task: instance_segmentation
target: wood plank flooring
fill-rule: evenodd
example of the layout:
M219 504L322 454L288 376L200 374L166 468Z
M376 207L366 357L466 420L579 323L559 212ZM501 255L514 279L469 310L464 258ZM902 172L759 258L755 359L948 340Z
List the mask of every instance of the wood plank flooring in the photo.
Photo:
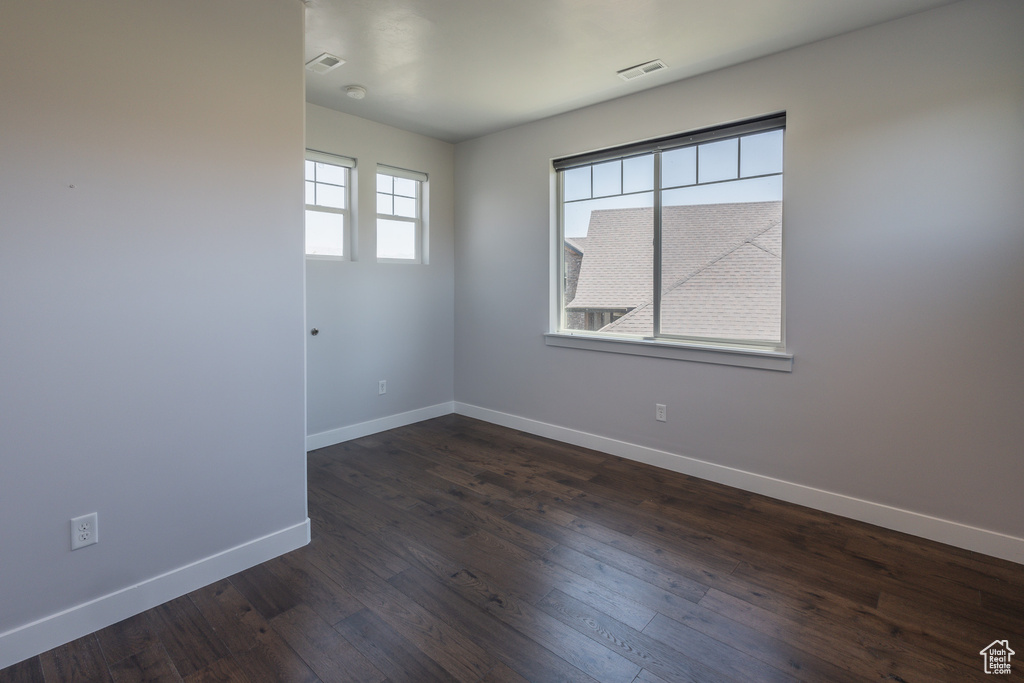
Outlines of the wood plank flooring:
M459 416L448 416L315 451L309 455L309 510L314 540L307 546L2 671L0 682L151 681L367 681L582 681L608 683L661 683L669 681L985 681L980 650L997 638L1024 649L1024 567Z

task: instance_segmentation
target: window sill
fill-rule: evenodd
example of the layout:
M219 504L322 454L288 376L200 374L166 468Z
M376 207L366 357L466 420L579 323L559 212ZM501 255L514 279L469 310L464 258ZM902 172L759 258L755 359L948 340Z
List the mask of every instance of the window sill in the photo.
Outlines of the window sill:
M560 333L546 333L545 344L551 346L679 360L785 372L792 372L793 355L783 352L763 350L662 342L642 339L624 339Z

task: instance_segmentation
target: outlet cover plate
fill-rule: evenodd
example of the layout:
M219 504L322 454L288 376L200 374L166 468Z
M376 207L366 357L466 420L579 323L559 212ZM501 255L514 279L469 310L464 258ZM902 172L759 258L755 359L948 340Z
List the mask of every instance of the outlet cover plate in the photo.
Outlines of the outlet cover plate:
M666 404L656 404L656 421L667 422L666 408Z
M98 541L98 517L96 512L71 519L71 549L74 550L97 543Z

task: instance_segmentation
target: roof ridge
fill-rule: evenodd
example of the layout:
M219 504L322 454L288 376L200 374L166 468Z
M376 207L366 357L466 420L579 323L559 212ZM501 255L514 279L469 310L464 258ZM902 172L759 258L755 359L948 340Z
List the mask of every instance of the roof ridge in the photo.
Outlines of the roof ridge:
M760 249L759 245L754 245L753 241L781 223L781 220L773 220L764 228L743 239L734 246L730 247L719 255L704 263L690 273L684 276L667 288L663 288L663 292L667 293L675 289L691 279L695 277L734 252L746 244L751 244ZM763 249L761 250L774 256L772 253Z
M745 245L750 244L773 256L777 256L771 252L753 244L753 241L775 227L781 224L781 220L772 220L766 227L756 232L725 251L717 257L707 262L676 282L667 288L663 289L663 294L670 292L684 284ZM653 305L654 301L653 296L629 311L619 319L611 323L609 327L626 319L646 308Z

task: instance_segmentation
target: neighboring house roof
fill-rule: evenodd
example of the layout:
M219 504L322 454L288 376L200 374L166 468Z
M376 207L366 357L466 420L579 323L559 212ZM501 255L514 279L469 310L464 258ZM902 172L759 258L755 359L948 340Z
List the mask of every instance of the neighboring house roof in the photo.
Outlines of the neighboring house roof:
M664 207L662 225L663 261L662 332L669 334L774 340L780 337L781 275L781 201ZM587 237L587 250L582 263L575 296L566 309L634 309L602 330L629 334L651 334L653 322L652 309L653 209L606 209L593 212Z
M586 237L567 237L565 240L565 244L575 251L580 254L584 253L585 246L587 239Z

